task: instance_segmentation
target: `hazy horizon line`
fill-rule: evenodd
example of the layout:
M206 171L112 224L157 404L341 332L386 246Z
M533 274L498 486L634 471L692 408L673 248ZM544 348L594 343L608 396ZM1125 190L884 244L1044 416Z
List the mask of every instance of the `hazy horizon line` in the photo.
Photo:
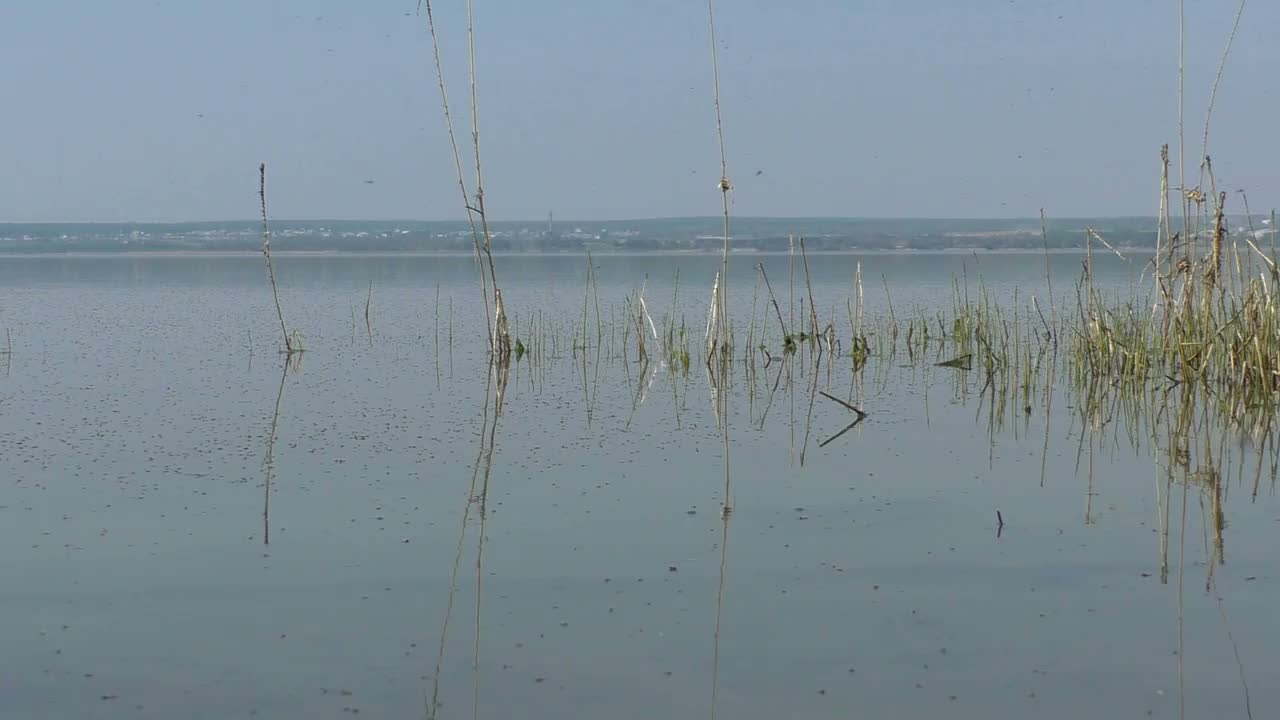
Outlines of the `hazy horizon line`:
M1018 216L883 216L860 215L732 215L730 221L786 220L853 221L996 221L1004 222L1040 221L1040 215ZM157 225L261 223L261 218L223 218L219 219L153 220L0 220L0 226L11 225ZM465 224L469 221L464 218L433 219L415 218L320 218L270 218L269 223L456 223ZM667 216L605 218L578 218L552 219L553 223L608 223L676 221L723 221L722 215L673 215ZM1046 214L1045 219L1050 221L1079 220L1154 220L1160 216L1155 214L1087 215L1055 216ZM491 223L545 224L549 219L490 219ZM1266 217L1269 212L1250 214L1253 216ZM1172 213L1171 218L1181 218L1181 213ZM1228 215L1243 215L1243 213L1228 213Z

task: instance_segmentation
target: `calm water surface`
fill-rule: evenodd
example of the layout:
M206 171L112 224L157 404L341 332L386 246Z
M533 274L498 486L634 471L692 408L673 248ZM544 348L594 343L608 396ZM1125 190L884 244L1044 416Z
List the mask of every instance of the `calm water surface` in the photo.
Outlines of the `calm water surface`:
M872 361L856 382L846 357L818 367L796 362L774 392L776 364L752 386L737 380L728 398L732 516L721 523L725 456L708 382L696 360L688 376L619 360L583 363L568 338L583 312L586 257L499 257L504 295L526 337L531 314L563 334L540 367L515 366L496 429L485 414L487 378L476 268L468 258L288 256L277 259L285 316L306 338L301 367L287 373L260 257L15 257L0 262L0 331L11 330L13 350L0 367L0 718L423 718L438 692L438 717L608 718L710 717L741 718L1180 717L1246 717L1244 676L1253 717L1280 717L1280 625L1275 620L1280 509L1265 453L1258 497L1251 497L1259 452L1244 438L1225 440L1225 564L1215 567L1201 490L1163 489L1159 443L1131 443L1125 429L1094 434L1064 387L1051 406L990 428L975 373ZM846 304L860 260L868 312L934 313L951 307L954 279L1005 298L1035 293L1047 309L1041 255L810 255L813 292L824 321L847 333ZM641 283L654 315L676 311L699 338L718 260L707 256L594 258L604 322ZM751 317L756 262L763 260L787 316L788 258L743 256L732 259L729 290L737 323ZM495 437L483 523L471 487L487 430ZM1098 258L1097 282L1123 295L1142 268ZM1082 258L1053 256L1054 288L1064 306ZM852 420L846 410L809 389L857 399L871 415L853 430L820 447ZM1170 582L1160 583L1162 508L1171 499ZM264 461L279 396L271 464ZM797 262L795 297L806 296Z

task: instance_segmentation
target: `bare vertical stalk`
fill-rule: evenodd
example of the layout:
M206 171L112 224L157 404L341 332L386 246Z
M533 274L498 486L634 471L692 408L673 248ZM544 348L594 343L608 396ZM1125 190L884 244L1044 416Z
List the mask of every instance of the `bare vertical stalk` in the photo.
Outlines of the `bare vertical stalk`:
M431 0L423 0L422 5L426 10L429 32L432 42L433 56L445 120L451 147L460 191L472 235L474 256L479 269L488 338L492 341L493 335L492 320L490 313L488 283L482 263L480 234L475 219L475 212L471 205L465 179L459 148L454 130L441 61L437 34L434 22Z
M773 292L765 271L763 263L762 262L757 265L764 282L779 323L783 338L784 345L788 343L790 337L787 325L782 316L776 297Z
M713 75L713 86L717 134L721 164L721 172L719 186L722 196L723 222L723 241L722 264L718 286L717 303L719 307L718 318L718 353L726 368L731 358L729 331L730 327L727 302L728 262L730 231L729 193L733 188L728 176L721 112L718 71L718 63L713 0L708 0L708 23ZM715 720L718 707L718 681L720 622L724 584L724 564L727 548L728 522L732 507L730 495L730 448L728 406L728 392L726 388L716 393L722 432L724 481L721 516L722 520L721 567L719 590L717 594L714 664L711 694L711 719Z
M816 342L820 333L818 320L811 282L804 240L802 235L799 239L806 286L809 302L811 329L811 341Z
M1207 282L1207 289L1211 291L1219 281L1222 267L1222 244L1226 234L1226 225L1224 208L1226 193L1222 192L1218 197L1215 212L1213 242L1211 250L1210 266L1206 273Z
M1170 269L1174 266L1173 258L1174 244L1171 226L1169 197L1169 147L1167 143L1162 145L1160 154L1162 167L1161 180L1160 215L1159 222L1163 229L1162 234L1158 227L1155 267L1156 280L1163 298L1166 309L1165 320L1169 317L1168 313L1169 289L1167 285L1168 273L1161 258L1161 234L1165 245Z
M260 185L259 189L261 216L263 229L263 251L268 272L274 302L281 328L287 354L291 355L302 350L300 341L295 348L294 338L291 338L285 324L279 299L277 285L274 273L270 249L271 234L268 226L265 186L265 163L260 163Z
M467 1L468 44L472 139L475 165L475 204L474 209L479 216L483 238L483 249L488 266L490 282L493 288L494 318L490 339L491 351L497 360L504 361L510 356L511 346L506 314L497 280L491 247L492 238L487 222L483 185L479 135L473 0Z
M1236 12L1232 29L1221 57L1212 87L1207 107L1203 136L1201 157L1205 159L1208 155L1208 147L1210 128L1210 122L1219 85L1223 75L1226 63L1239 27L1246 0L1241 0Z
M1185 55L1185 0L1178 0L1178 60L1177 120L1179 151L1179 176L1181 204L1183 212L1183 240L1187 241L1191 240L1189 203L1187 196L1185 161L1184 113Z
M789 235L788 240L789 297L789 308L788 319L791 327L795 327L794 292L794 254L795 244L793 235Z
M1057 332L1058 322L1056 312L1056 302L1053 291L1046 223L1044 209L1041 207L1040 212L1042 242L1044 247L1045 259L1045 267L1047 290L1049 297L1051 309L1051 316L1053 328L1053 335L1052 339L1056 348L1057 345Z
M721 115L721 107L718 77L718 57L715 28L713 0L708 0L708 23L713 75L713 88L716 125L721 165L721 174L718 186L722 194L723 222L723 244L721 278L717 300L718 307L719 344L723 345L728 343L727 330L728 326L727 291L728 278L727 265L729 250L730 230L729 194L733 186L728 177L726 156Z
M858 261L855 274L855 284L857 304L856 318L857 330L857 336L860 338L865 335L864 328L864 289L861 270L861 262Z

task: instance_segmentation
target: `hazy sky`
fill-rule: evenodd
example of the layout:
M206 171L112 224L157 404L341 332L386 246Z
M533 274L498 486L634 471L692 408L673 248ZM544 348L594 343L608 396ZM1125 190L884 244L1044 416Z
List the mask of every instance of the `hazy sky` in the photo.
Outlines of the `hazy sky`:
M1030 217L1042 206L1055 216L1155 214L1159 192L1158 147L1176 143L1177 0L716 0L724 128L737 215ZM0 221L126 221L251 218L256 214L257 164L268 162L271 214L277 218L460 218L462 214L424 23L413 0L111 0L3 0L0 4ZM623 218L716 214L719 209L718 172L705 1L699 0L475 0L481 134L489 210L494 219ZM1255 212L1280 202L1275 157L1280 115L1280 2L1248 4L1219 93L1210 146L1220 187L1247 190ZM1237 6L1236 0L1188 1L1187 172L1197 165L1208 92ZM455 117L466 135L465 0L434 0Z

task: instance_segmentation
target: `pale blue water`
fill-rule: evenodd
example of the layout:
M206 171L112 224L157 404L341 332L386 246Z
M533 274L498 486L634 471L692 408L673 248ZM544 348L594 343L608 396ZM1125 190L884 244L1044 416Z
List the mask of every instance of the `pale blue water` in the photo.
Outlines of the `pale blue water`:
M1257 500L1251 498L1257 449L1228 440L1226 561L1205 593L1209 561L1199 487L1189 489L1185 544L1180 537L1182 486L1173 486L1170 584L1160 584L1160 452L1148 441L1133 450L1117 419L1093 442L1093 481L1077 462L1082 422L1074 397L1060 388L1048 418L1050 443L1042 485L1043 403L989 435L976 373L871 363L856 387L846 357L820 369L820 390L857 398L872 415L829 446L817 446L850 422L848 411L818 396L810 411L810 366L797 365L766 407L777 366L750 391L741 379L730 394L732 504L721 594L723 452L708 385L696 361L688 378L617 362L590 363L587 402L579 357L568 350L537 372L515 368L497 430L485 521L476 662L478 507L471 505L439 681L440 717L490 717L697 717L710 715L714 683L718 717L1176 717L1179 710L1178 615L1182 602L1186 717L1245 715L1232 631L1256 718L1280 713L1280 627L1273 619L1280 512L1266 453ZM306 338L301 370L284 376L270 494L270 546L263 546L264 457L283 361L260 257L13 257L0 264L0 330L11 329L13 350L0 366L0 718L422 717L428 710L454 563L480 442L486 378L475 266L468 257L277 257L285 316ZM817 304L841 331L858 259L871 313L883 308L887 284L897 313L950 309L953 275L1002 295L1041 293L1041 255L838 255L809 257ZM645 298L657 316L669 311L677 267L685 322L700 335L716 257L595 257L604 315L647 278ZM562 328L582 320L585 257L499 257L504 293L524 328L531 307ZM787 258L734 257L729 289L739 323L751 313L754 262L765 260L775 292L786 296ZM1098 258L1098 281L1120 291L1141 269ZM1070 294L1081 258L1054 255L1056 292ZM718 671L714 671L716 604L721 606ZM370 282L372 340L362 318ZM1007 525L996 538L996 509Z

